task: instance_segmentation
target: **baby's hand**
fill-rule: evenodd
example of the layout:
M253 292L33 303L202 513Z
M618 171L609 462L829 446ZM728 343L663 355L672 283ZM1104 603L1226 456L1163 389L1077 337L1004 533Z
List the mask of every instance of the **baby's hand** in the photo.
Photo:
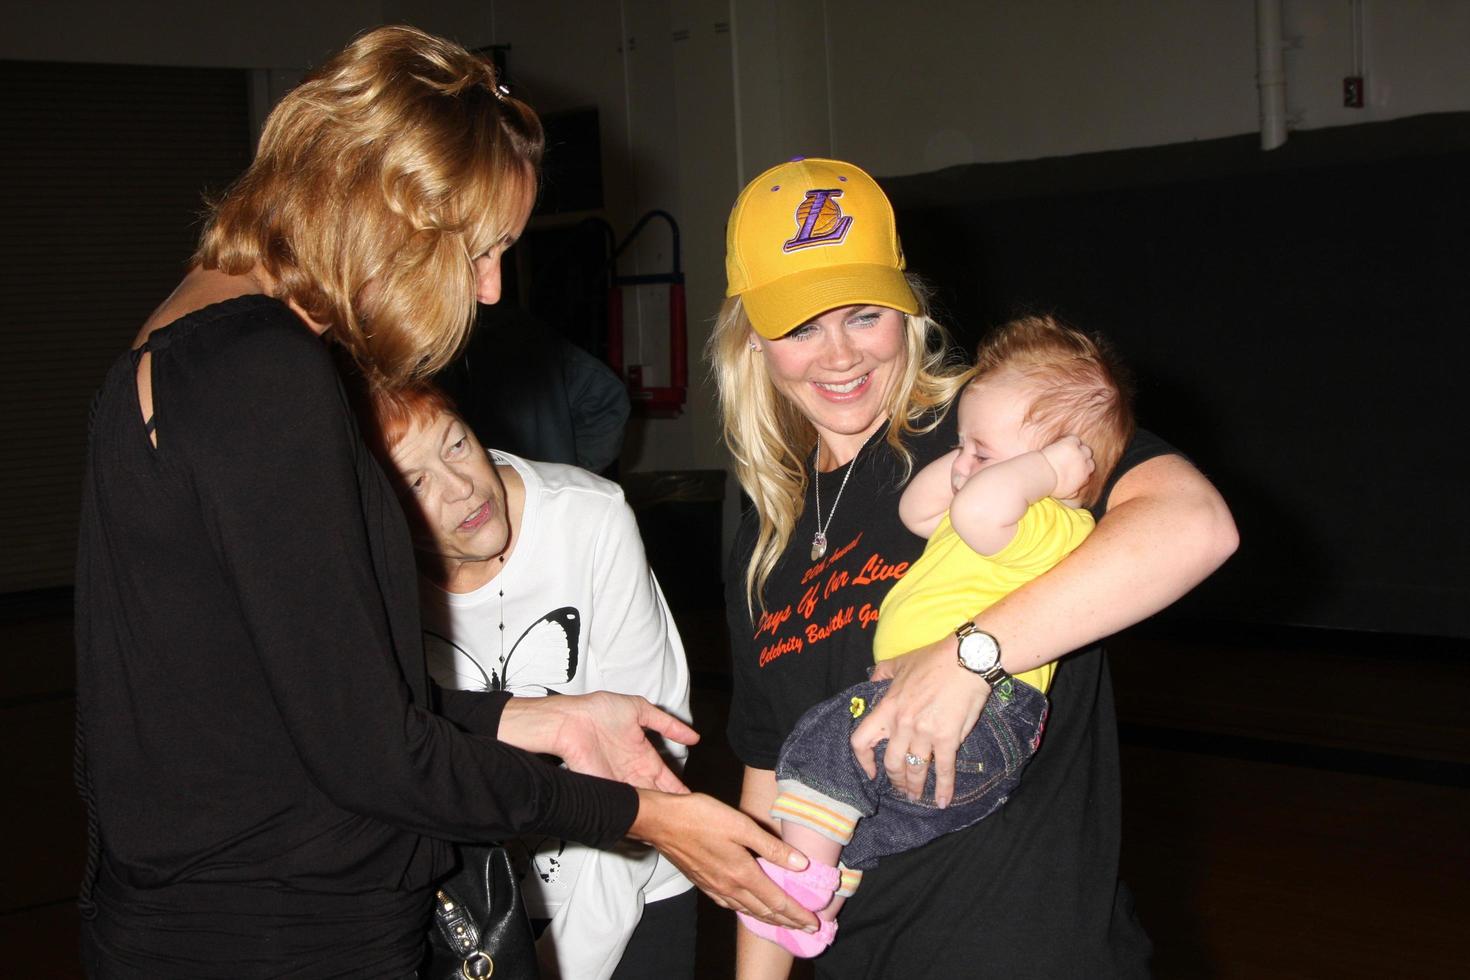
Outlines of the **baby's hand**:
M1056 487L1051 495L1061 501L1076 498L1094 471L1093 450L1074 435L1067 435L1040 450L1058 477Z

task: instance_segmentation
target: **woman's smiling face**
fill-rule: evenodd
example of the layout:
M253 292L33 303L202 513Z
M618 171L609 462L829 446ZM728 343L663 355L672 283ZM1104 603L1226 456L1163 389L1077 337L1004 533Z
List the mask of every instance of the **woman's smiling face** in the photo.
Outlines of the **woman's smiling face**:
M504 553L510 541L511 530L505 485L495 466L463 420L451 413L441 412L415 423L392 450L391 459L399 475L399 488L414 534L416 549L443 557L451 563L482 562Z
M904 354L904 314L882 306L845 306L829 311L775 340L763 340L752 333L752 340L762 347L772 383L809 419L839 463L851 459L873 431L885 421L884 404Z

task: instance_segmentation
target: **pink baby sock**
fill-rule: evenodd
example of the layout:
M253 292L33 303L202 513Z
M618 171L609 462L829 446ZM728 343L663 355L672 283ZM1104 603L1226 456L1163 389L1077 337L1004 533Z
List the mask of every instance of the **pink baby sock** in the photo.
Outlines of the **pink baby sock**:
M804 871L793 871L758 858L758 863L768 876L802 906L811 911L817 911L829 905L840 882L840 873L836 867L812 861ZM822 921L817 933L806 933L799 930L771 925L744 913L737 913L738 917L753 934L776 943L798 957L811 958L825 950L835 938L836 921Z
M757 858L757 862L768 877L805 908L812 911L819 911L830 903L841 879L839 868L810 860L807 869L798 872L771 863L762 858Z
M813 933L772 925L751 917L744 913L736 913L744 926L759 937L775 943L800 958L812 958L826 950L834 940L837 927L835 920L822 921L819 930Z

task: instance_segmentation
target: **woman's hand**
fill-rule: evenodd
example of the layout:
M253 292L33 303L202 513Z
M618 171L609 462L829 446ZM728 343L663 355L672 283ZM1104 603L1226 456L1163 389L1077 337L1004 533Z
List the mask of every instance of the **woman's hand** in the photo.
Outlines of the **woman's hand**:
M646 737L645 730L652 730L679 744L694 745L699 734L683 722L638 696L596 692L583 695L557 695L540 698L511 698L504 708L497 736L502 741L528 751L559 756L572 771L625 782L641 789L654 789L673 794L689 792Z
M870 679L892 681L879 705L867 713L850 738L851 749L870 779L875 777L880 763L894 786L916 800L922 793L929 765L935 769L935 803L946 808L953 797L956 756L960 745L980 717L991 691L982 678L958 665L955 638L947 635L944 639L912 653L879 663ZM927 761L924 765L909 766L906 761L908 754ZM882 759L878 758L877 745L887 739Z
M766 875L752 857L752 852L772 863L800 871L808 865L804 855L763 829L750 817L702 793L674 795L639 789L639 811L628 836L649 843L671 860L691 881L721 907L745 913L781 927L814 930L817 926L816 916L798 904Z

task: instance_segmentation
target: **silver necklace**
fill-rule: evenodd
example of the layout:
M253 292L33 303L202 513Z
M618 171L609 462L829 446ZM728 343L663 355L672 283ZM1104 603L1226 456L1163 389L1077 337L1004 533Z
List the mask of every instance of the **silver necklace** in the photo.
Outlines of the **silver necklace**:
M826 531L830 524L852 472L855 468L857 455L849 462L847 471L825 522L821 519L820 486L820 438L818 434L813 466L814 476L816 520L817 529L812 540L810 553L812 562L821 559L826 553L828 545Z
M505 663L506 657L504 644L505 634L504 609L504 590L502 581L497 588L499 600L499 634L500 656L498 661L501 684L499 688L491 688L495 690L503 690L504 686ZM506 558L501 554L498 558L500 565L500 570L497 574L498 579L503 571Z

